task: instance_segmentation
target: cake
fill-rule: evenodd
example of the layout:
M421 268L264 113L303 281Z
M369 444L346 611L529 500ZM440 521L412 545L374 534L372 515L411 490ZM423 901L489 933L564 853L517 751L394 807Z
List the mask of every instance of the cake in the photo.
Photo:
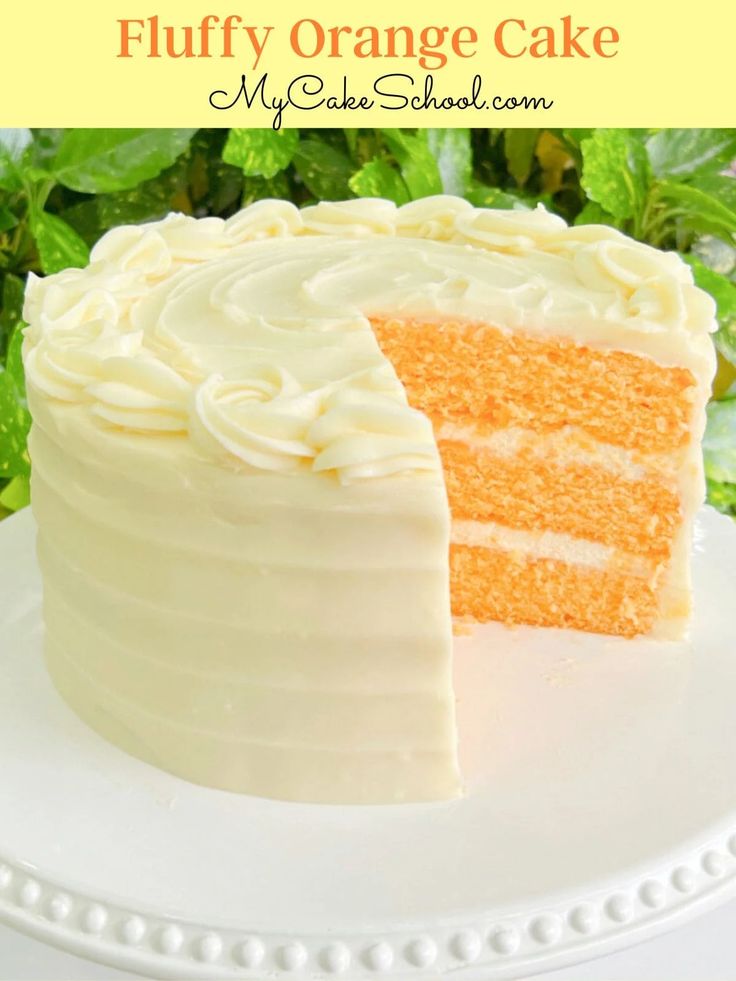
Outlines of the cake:
M461 631L491 620L621 635L682 636L691 609L688 570L693 517L704 496L700 442L713 367L714 302L694 286L686 264L601 225L572 227L546 211L483 210L446 195L403 205L370 198L298 208L284 201L261 201L225 220L172 215L157 223L112 229L94 246L89 267L28 280L24 353L31 413L32 498L44 590L45 654L52 680L77 714L116 746L180 777L213 787L287 800L365 804L448 799L460 793L452 680L453 619Z

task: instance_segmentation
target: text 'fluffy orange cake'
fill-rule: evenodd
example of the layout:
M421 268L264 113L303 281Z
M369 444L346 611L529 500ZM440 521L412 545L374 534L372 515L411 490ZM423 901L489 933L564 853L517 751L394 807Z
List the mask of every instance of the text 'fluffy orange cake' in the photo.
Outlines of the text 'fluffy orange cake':
M93 249L91 265L28 284L25 357L32 414L33 495L44 581L47 661L58 688L79 713L118 746L189 779L229 789L299 800L371 802L447 798L458 792L451 672L452 618L565 627L625 636L681 636L690 610L689 561L692 521L704 495L700 443L713 368L714 305L682 262L603 226L570 227L545 211L480 210L455 197L437 197L397 207L384 200L362 199L298 209L284 201L260 201L226 221L173 215L152 225L114 229Z

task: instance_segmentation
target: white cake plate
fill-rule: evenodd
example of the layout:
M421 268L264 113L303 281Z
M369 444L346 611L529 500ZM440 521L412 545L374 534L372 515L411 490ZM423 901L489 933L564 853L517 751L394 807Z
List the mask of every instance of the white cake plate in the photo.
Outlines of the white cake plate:
M465 799L448 804L351 807L284 804L195 787L126 756L89 731L59 699L46 676L41 658L40 584L34 557L32 516L26 511L0 524L0 919L61 948L117 967L159 978L454 978L476 981L520 976L582 960L653 936L736 894L736 524L706 508L700 517L694 567L697 612L690 644L626 641L552 630L483 628L457 642L456 661L463 765L469 787Z

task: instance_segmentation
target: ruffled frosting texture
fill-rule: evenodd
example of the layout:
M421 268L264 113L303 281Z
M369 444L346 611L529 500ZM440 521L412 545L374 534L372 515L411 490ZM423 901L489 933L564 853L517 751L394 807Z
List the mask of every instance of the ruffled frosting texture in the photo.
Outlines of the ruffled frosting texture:
M223 466L283 473L310 471L332 474L343 481L440 471L430 422L408 405L403 388L379 349L368 320L373 315L460 317L536 332L573 336L582 343L628 349L666 362L669 358L689 365L699 379L709 379L713 356L707 333L714 329L714 301L694 286L689 268L677 257L637 243L607 226L570 226L541 207L531 212L478 209L458 197L438 196L399 206L379 198L323 203L300 210L286 201L259 201L227 220L170 215L158 223L114 228L95 245L87 269L70 269L44 279L29 277L24 315L29 324L24 349L29 385L52 405L85 412L90 424L118 432L183 438L190 450Z

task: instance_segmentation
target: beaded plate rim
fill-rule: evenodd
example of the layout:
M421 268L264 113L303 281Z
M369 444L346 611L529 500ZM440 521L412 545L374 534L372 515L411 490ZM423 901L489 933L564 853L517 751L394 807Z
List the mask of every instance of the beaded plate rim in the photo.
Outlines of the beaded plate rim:
M419 927L344 935L274 933L197 923L129 906L69 888L45 878L27 864L0 858L0 921L65 951L116 967L165 978L291 978L350 978L454 976L480 979L515 978L531 972L586 960L662 933L736 895L736 826L682 854L674 855L667 864L628 876L602 889L497 918L490 913L484 917Z

